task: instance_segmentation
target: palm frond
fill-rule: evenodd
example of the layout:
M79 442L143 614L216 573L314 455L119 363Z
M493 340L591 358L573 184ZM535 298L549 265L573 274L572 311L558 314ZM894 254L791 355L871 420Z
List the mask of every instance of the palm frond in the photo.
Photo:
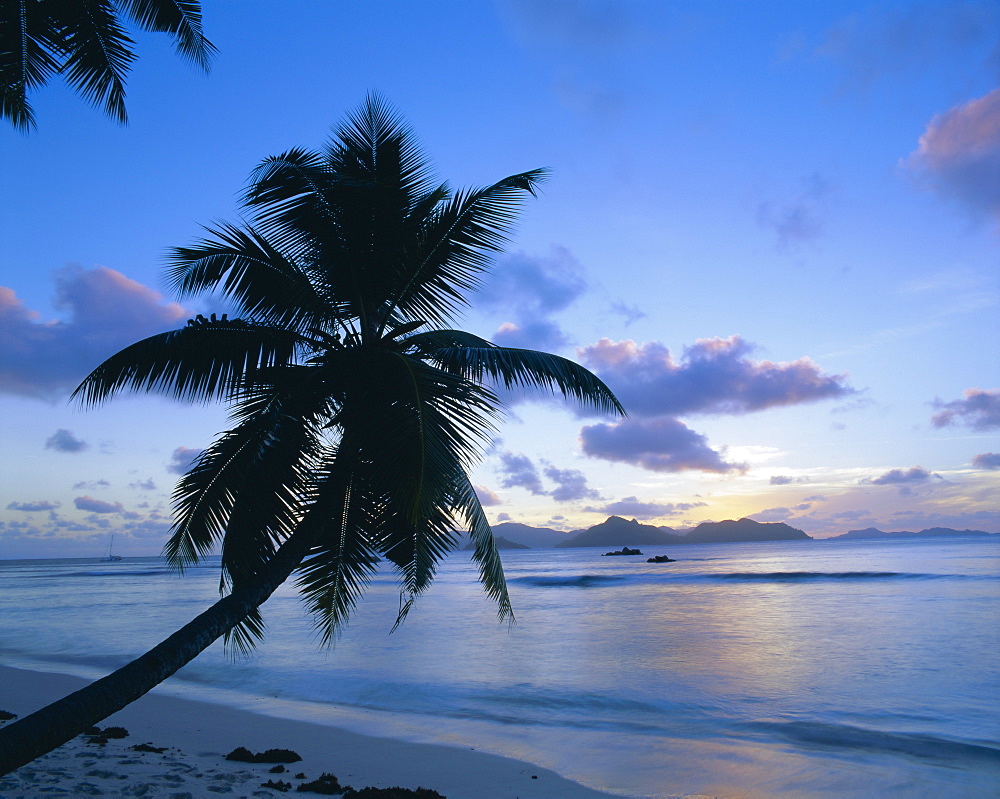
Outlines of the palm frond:
M425 507L422 517L415 521L405 518L394 505L394 495L385 494L383 500L381 518L377 529L380 537L378 548L399 571L402 601L399 615L393 627L393 631L402 622L414 599L427 589L436 575L438 563L454 550L458 542L449 494L440 495L433 506Z
M109 358L90 373L72 393L71 399L78 399L86 406L98 405L123 390L162 393L183 401L206 401L210 399L226 399L243 385L247 375L265 366L291 363L301 339L295 332L236 320L200 321L190 320L186 327L147 338L129 346Z
M237 433L246 431L229 431L218 438L208 449L204 450L188 471L179 480L173 495L176 517L171 534L163 548L163 555L169 565L178 571L197 563L201 557L212 552L225 533L230 513L245 472L237 457L246 445L245 437L240 437Z
M322 476L312 504L301 526L311 530L318 541L300 565L297 585L304 598L323 646L332 646L340 632L347 623L365 589L376 572L379 559L369 539L374 509L371 495L367 493L357 471L363 464L354 457L353 447L342 451Z
M239 657L247 658L251 656L258 642L262 640L267 629L259 607L252 611L240 622L224 634L224 645L227 651L231 653L234 658Z
M300 330L322 324L330 314L343 313L347 310L333 307L316 294L316 286L298 264L276 248L258 231L250 227L242 228L224 223L215 228L205 228L214 238L199 240L194 247L174 248L171 253L168 280L177 294L182 297L217 291L234 302L244 315L279 326Z
M457 513L464 517L474 544L473 558L480 566L480 580L487 594L498 603L498 620L514 622L514 616L508 592L501 558L490 526L480 501L470 481L466 478L457 485L454 501Z
M300 366L305 382L289 397L284 389L261 391L252 402L242 401L239 410L245 422L261 433L240 453L245 463L245 477L232 504L222 548L223 579L236 586L254 578L270 559L282 541L292 534L303 517L324 445L320 421L327 400L311 384L314 371Z
M252 172L241 199L242 205L252 210L254 219L276 248L286 249L304 236L325 235L324 228L337 225L341 210L333 199L326 195L331 191L333 182L326 162L320 153L299 148L294 148L281 154L264 159Z
M403 315L413 318L424 318L436 324L444 324L458 308L467 305L466 293L479 286L479 277L488 267L493 254L501 250L526 194L534 196L538 186L548 174L547 170L538 169L510 176L487 187L458 193L442 207L437 209L424 223L415 251L411 253L407 271L391 301Z
M123 124L127 122L125 103L125 76L136 57L132 49L134 44L118 21L115 5L109 0L77 0L72 3L62 3L57 21L59 33L59 46L65 58L62 70L68 83L77 89L83 97L96 105L102 105L105 112Z
M435 353L456 348L495 348L496 346L486 339L466 331L451 329L433 329L409 335L405 340L405 345L412 350L417 357L428 358L435 362L440 360L432 357Z
M485 342L489 346L476 345L473 337L458 331L434 331L433 333L412 335L406 342L420 348L424 356L445 370L454 372L474 381L491 380L507 389L518 387L535 389L539 388L560 393L600 412L625 416L626 411L606 384L584 367L560 356L526 349L499 347ZM434 343L450 335L457 344L433 349ZM461 341L469 341L468 345L462 346Z
M0 117L9 119L16 128L26 131L35 127L33 108L27 98L28 90L43 85L49 77L59 70L60 62L54 57L48 13L43 4L32 2L0 3Z
M334 249L324 248L323 256L343 271L346 279L337 282L353 297L364 336L378 336L387 318L385 309L400 281L401 268L418 238L423 218L414 218L413 207L426 208L431 200L439 197L441 187L434 188L429 166L412 132L399 116L378 95L370 95L365 103L340 125L326 151L330 175L341 193L338 238Z
M432 170L412 130L402 117L378 93L371 93L360 107L348 115L336 129L334 138L326 145L326 156L331 169L340 179L349 183L375 185L382 189L379 197L385 205L381 210L385 211L372 221L378 229L383 221L395 225L417 197L424 195L431 190Z
M375 465L365 477L378 511L373 518L373 545L399 568L404 593L413 598L431 583L438 563L456 544L453 510L456 485L465 478L465 471L478 459L494 431L492 419L496 409L490 394L462 377L442 371L409 356L389 351L379 354L377 364L367 372L369 392L352 398L342 411L344 430L370 430L361 445L365 458Z
M127 122L125 103L125 78L135 57L132 40L121 23L120 12L125 11L142 29L172 33L180 54L207 69L216 48L202 34L200 3L193 0L10 0L0 3L0 116L10 119L16 128L27 130L34 127L34 114L27 96L29 90L42 85L55 73L62 72L68 82L83 97L123 124Z
M193 0L128 0L124 4L125 10L138 25L147 31L172 33L174 37L178 53L208 71L212 60L217 52L215 47L203 34L200 2Z
M298 523L312 480L312 474L323 447L318 422L327 400L312 384L315 371L299 366L292 374L288 368L282 370L283 387L256 387L251 394L242 398L235 411L236 426L219 436L179 481L174 493L175 521L172 533L163 551L168 562L180 571L212 550L222 540L222 589L253 577Z

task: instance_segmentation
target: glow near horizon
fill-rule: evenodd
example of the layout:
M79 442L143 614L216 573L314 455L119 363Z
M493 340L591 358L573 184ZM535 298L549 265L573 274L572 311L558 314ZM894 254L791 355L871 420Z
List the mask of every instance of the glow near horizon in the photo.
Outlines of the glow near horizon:
M599 523L614 507L647 523L679 526L740 516L787 522L817 536L864 526L907 530L936 525L1000 531L1000 474L983 455L1000 452L995 412L974 414L963 392L1000 388L1000 367L992 341L999 340L1000 191L974 176L1000 164L1000 70L992 53L1000 38L1000 11L991 3L846 3L822 9L777 2L747 10L712 2L684 12L653 2L520 2L389 4L351 8L350 19L316 3L286 4L283 18L266 16L266 4L205 3L205 27L221 54L208 77L179 61L165 38L138 34L139 57L128 84L129 128L120 128L56 82L34 96L40 130L26 137L0 127L5 166L1 312L7 361L15 345L28 354L0 373L5 458L0 480L0 557L100 554L111 530L123 554L158 553L168 526L172 452L200 448L226 424L221 408L186 408L157 398L127 398L90 413L67 406L63 387L46 402L26 395L68 355L93 358L86 335L121 345L211 307L197 302L172 310L147 292L162 287L162 252L200 236L200 225L236 217L236 195L259 159L294 146L320 147L333 124L375 89L407 117L442 177L454 186L477 185L539 165L554 170L539 199L528 202L494 282L461 323L488 338L523 327L524 342L582 359L600 339L635 342L634 357L665 346L671 357L628 370L660 387L634 396L650 407L632 416L637 434L659 442L644 462L620 430L608 432L602 457L585 455L580 430L600 423L546 403L518 404L474 481L499 498L489 517L571 529ZM797 403L779 392L755 411L724 365L760 376L763 361L788 364L810 358L816 380L842 375L842 393ZM700 373L683 354L700 340L709 357ZM503 455L521 456L537 475L504 467ZM944 406L962 410L941 428L930 421ZM682 468L715 456L719 472ZM674 412L681 391L689 392L685 410Z

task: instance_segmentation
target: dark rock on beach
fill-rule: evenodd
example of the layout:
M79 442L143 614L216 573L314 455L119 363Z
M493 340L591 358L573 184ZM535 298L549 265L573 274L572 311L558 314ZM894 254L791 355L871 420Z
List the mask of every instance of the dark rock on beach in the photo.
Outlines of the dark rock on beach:
M324 795L339 795L353 789L348 786L341 786L335 774L323 772L320 777L315 780L300 784L296 789L297 792L309 792Z
M647 563L665 563L676 562L676 559L672 559L665 555L658 555L647 559Z
M129 735L128 730L122 727L113 726L102 729L98 727L92 727L84 731L83 735L89 736L88 743L97 744L102 746L112 739L123 739Z
M226 760L251 763L291 763L301 761L301 756L292 750L282 749L269 749L261 753L254 753L244 747L238 747L226 756Z
M397 787L384 788L366 787L359 790L348 789L343 795L345 799L446 799L446 797L436 791L420 787L414 790Z
M144 752L161 754L166 751L167 747L158 747L154 746L149 743L139 743L141 744L134 745L130 747L131 750L139 752Z

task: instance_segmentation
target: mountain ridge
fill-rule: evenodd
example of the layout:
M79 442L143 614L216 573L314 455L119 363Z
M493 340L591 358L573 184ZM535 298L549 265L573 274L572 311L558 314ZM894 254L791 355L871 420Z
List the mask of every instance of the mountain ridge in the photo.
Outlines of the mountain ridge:
M639 523L636 519L627 520L617 516L611 516L604 522L573 534L570 538L556 544L555 548L569 548L595 546L676 545L698 543L728 543L785 540L813 540L811 536L784 523L763 523L747 518L717 522L703 522L685 533L678 533L668 527L656 527Z
M747 518L714 522L705 522L686 530L644 524L635 519L611 516L604 521L590 527L567 532L543 527L535 527L515 522L504 522L491 527L500 549L534 549L557 548L643 546L670 546L688 544L796 540L880 540L947 537L969 537L1000 536L1000 533L939 527L927 528L920 531L883 531L873 527L820 539L816 539L806 533L783 522L763 523ZM466 533L465 548L470 548L471 544Z

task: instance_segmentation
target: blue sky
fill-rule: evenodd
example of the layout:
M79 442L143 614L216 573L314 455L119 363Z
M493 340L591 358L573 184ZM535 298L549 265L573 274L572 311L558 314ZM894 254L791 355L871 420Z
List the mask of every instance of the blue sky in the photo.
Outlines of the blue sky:
M912 530L937 525L1000 531L1000 5L994 2L683 3L595 0L340 3L205 0L205 30L220 52L208 76L177 58L163 35L135 33L140 54L128 83L129 126L120 127L57 82L33 95L39 130L27 136L1 126L0 352L0 558L100 555L112 531L122 554L156 554L170 529L170 494L179 470L225 426L225 410L130 396L88 412L67 402L69 390L118 347L212 309L201 303L176 304L163 290L165 251L194 241L204 224L237 218L237 197L255 163L293 146L320 147L335 122L376 90L408 119L443 177L456 186L480 185L541 165L553 171L540 197L527 204L509 248L461 324L498 342L542 348L577 359L604 377L631 410L627 421L582 417L561 402L518 400L475 478L491 519L576 530L614 513L673 528L741 516L790 523L818 537L870 526Z

